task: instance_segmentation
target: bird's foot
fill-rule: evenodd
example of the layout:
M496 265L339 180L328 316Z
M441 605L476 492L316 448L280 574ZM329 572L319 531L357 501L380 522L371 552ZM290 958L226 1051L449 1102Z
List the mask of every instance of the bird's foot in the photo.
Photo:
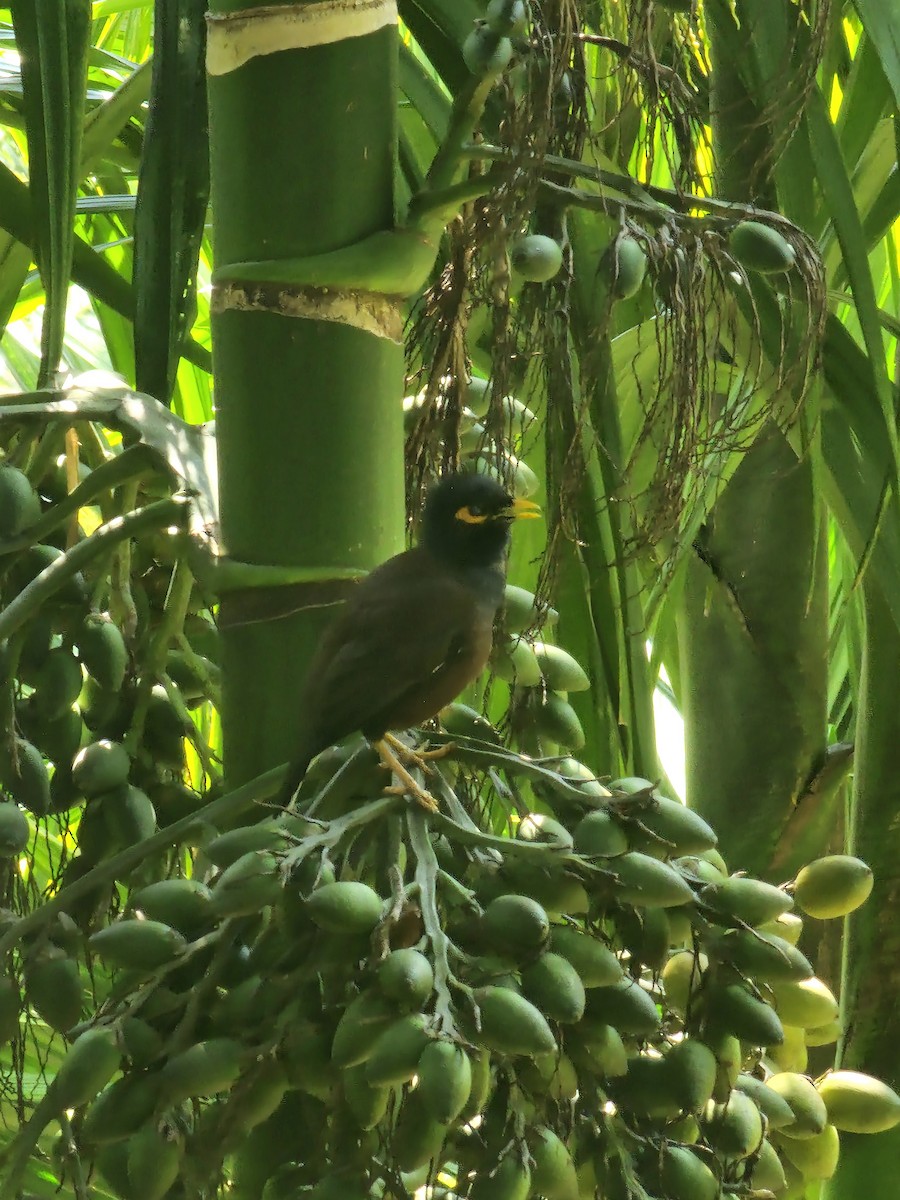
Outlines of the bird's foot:
M413 776L401 761L393 746L395 739L387 737L378 741L375 746L382 764L400 780L400 785L387 788L388 793L410 795L428 811L438 811L438 803L434 798ZM405 756L411 762L418 762L418 755L400 742L405 752Z
M414 752L417 758L423 761L431 761L440 759L446 756L457 748L456 743L450 741L432 749Z
M420 750L410 746L392 733L388 732L384 736L383 741L387 742L399 759L404 760L424 771L428 770L426 762L442 758L456 748L454 742L449 742L429 750Z

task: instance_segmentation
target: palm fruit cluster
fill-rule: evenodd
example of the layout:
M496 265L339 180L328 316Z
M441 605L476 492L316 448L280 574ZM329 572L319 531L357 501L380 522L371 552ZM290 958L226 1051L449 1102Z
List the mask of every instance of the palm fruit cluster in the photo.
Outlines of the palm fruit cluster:
M108 557L55 591L4 649L7 709L0 847L12 859L27 849L36 822L78 821L78 855L62 868L61 907L19 940L0 976L0 1040L18 1042L26 1025L61 1035L65 1055L0 1169L1 1194L14 1194L37 1139L64 1177L72 1164L120 1200L172 1200L222 1187L247 1200L441 1194L483 1200L524 1197L696 1200L756 1191L790 1199L835 1170L842 1132L874 1133L900 1122L900 1097L869 1075L839 1070L815 1081L806 1074L806 1048L831 1044L841 1027L836 999L796 946L803 918L836 919L864 902L873 884L868 867L847 855L820 859L782 888L728 872L707 824L642 779L603 784L574 757L584 738L568 696L588 686L582 666L551 641L557 614L524 589L508 588L493 670L510 685L514 753L480 714L458 703L441 714L456 747L433 768L443 813L432 822L383 789L366 751L347 747L321 755L300 794L300 812L220 830L201 814L189 841L86 894L77 883L87 869L200 804L182 781L187 744L202 752L189 711L213 693L214 631L202 598L189 586L176 609L178 554L170 539L155 536L129 546L133 616L127 618ZM56 561L64 550L36 541L12 553L2 586L5 605L27 590L22 560ZM474 379L466 394L467 453L483 462L487 383ZM4 480L30 523L60 501L9 474ZM512 398L503 400L511 422L533 416ZM54 1144L55 1122L72 1119Z
M622 779L605 787L573 760L541 760L512 753L493 740L458 736L457 747L433 767L446 813L432 819L395 796L327 792L328 767L299 803L310 809L219 831L206 822L189 871L131 887L121 913L94 919L86 934L62 918L47 932L46 947L66 943L70 961L88 961L104 984L90 1020L66 1028L71 1047L37 1112L46 1127L66 1108L82 1168L121 1200L158 1200L208 1192L221 1183L246 1200L278 1200L437 1195L484 1200L703 1199L752 1193L791 1199L835 1170L842 1132L875 1132L900 1123L900 1096L870 1076L840 1070L815 1081L805 1073L807 1047L835 1039L840 1018L835 998L796 946L803 917L839 917L864 902L873 882L866 864L844 855L820 859L782 888L728 871L707 823L642 779ZM0 989L8 1037L22 1003L12 974Z
M205 599L193 585L171 586L181 552L177 539L161 529L111 546L103 537L104 522L123 512L122 488L137 508L167 497L172 486L150 469L142 447L133 482L127 480L128 452L103 443L100 430L90 445L94 470L81 463L75 480L66 478L72 463L36 451L29 460L26 441L10 440L11 452L24 469L7 460L0 468L0 612L23 615L0 646L3 703L0 709L0 853L7 861L5 903L9 910L26 914L43 891L64 894L98 863L154 834L159 827L198 807L200 796L184 784L188 739L203 744L190 712L214 692L215 629ZM76 1027L84 1015L87 983L83 934L116 896L112 873L93 892L80 891L66 911L20 945L20 954L5 962L0 994L0 1032L7 1043L34 1023L58 1034ZM133 877L124 869L118 878L129 884ZM204 770L194 755L198 780ZM48 447L60 435L47 433Z
M462 390L462 405L457 425L460 468L474 470L500 479L518 497L532 497L539 488L538 477L521 455L526 438L537 428L537 415L516 397L508 394L493 400L490 380L476 375L466 382ZM404 398L404 419L408 437L424 437L436 451L445 432L441 427L444 405L426 406L426 394L422 393Z
M172 587L181 551L178 538L161 530L105 550L98 536L84 532L120 511L119 493L94 484L94 471L82 468L79 487L86 490L81 507L68 502L65 457L46 466L38 455L30 475L8 462L0 467L0 607L20 606L24 617L1 647L5 702L0 725L0 784L6 806L0 810L0 846L17 854L28 840L20 810L64 824L79 817L79 857L71 862L73 879L110 852L149 835L162 822L173 819L198 801L180 782L186 766L186 737L200 743L200 734L189 712L216 693L216 633L206 598L196 586ZM170 486L154 476L138 503L167 495ZM69 566L73 552L91 552L81 568ZM112 453L96 465L101 476L118 457Z

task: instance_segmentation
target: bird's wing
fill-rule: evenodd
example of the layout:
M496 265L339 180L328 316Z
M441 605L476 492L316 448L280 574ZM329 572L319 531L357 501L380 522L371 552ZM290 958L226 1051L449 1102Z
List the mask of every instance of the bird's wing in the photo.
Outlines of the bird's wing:
M443 675L460 669L487 639L484 658L490 645L490 619L467 588L448 574L428 571L417 574L409 568L417 563L415 558L392 577L384 567L364 581L325 636L311 666L304 704L306 720L321 748L357 730L370 730L383 723L386 728L399 728L434 714L404 719L417 695L441 691Z

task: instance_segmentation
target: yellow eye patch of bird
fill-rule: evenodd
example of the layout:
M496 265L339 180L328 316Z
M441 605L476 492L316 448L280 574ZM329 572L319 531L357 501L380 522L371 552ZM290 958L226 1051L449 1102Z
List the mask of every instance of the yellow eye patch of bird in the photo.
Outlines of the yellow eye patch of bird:
M473 509L468 506L464 506L456 511L455 516L457 519L470 524L480 524L489 519L489 514L485 513L478 509Z
M458 509L455 514L456 519L463 521L469 524L481 524L489 520L508 519L516 520L520 519L537 518L541 516L540 506L531 501L519 498L513 501L510 505L495 512L484 512L476 506L464 506Z

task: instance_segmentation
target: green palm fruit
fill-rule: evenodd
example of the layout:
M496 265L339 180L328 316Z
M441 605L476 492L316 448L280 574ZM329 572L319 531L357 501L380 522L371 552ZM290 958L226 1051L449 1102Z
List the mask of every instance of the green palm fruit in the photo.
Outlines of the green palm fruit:
M212 888L211 901L213 912L219 918L251 915L274 903L281 897L283 889L279 868L279 860L271 852L263 850L253 850L246 853L224 870Z
M536 687L541 683L542 677L541 668L531 644L521 636L512 636L505 640L497 640L491 653L490 668L492 673L502 680L523 688Z
M53 719L39 722L34 731L34 740L44 754L59 767L67 770L78 752L84 735L84 726L80 711L76 708L69 708Z
M762 1114L766 1117L769 1130L778 1130L794 1122L794 1115L786 1099L763 1081L749 1074L742 1073L738 1076L735 1086L752 1098Z
M497 731L481 713L467 705L455 702L442 709L439 715L442 726L446 732L455 738L467 737L497 744L501 744L501 738Z
M186 941L181 934L167 925L157 921L147 920L119 920L95 933L89 939L90 948L110 966L130 968L149 972L171 961L185 949Z
M455 1121L466 1106L472 1090L472 1066L469 1057L461 1047L445 1040L433 1040L428 1043L422 1053L417 1066L418 1084L416 1095L420 1098L425 1109L434 1120L447 1125Z
M125 784L105 794L102 798L93 802L103 805L107 825L114 845L125 847L134 845L152 836L156 831L156 814L152 802L144 791L130 784Z
M595 1019L585 1019L572 1031L581 1041L592 1068L605 1078L614 1078L624 1076L628 1070L628 1054L621 1035L618 1030ZM574 1047L578 1044L570 1037L570 1044Z
M105 738L86 746L78 752L72 764L72 774L74 783L82 793L89 798L100 796L126 783L131 766L131 761L124 745Z
M460 1119L464 1124L483 1112L491 1092L492 1075L491 1070L491 1057L489 1051L485 1048L475 1048L469 1056L471 1065L471 1089L467 1100L460 1115Z
M537 1008L523 997L508 989L489 984L474 991L474 998L479 1009L481 1029L474 1039L486 1047L505 1054L523 1054L531 1056L556 1052L556 1042L546 1020Z
M0 857L14 857L20 854L27 846L31 835L31 829L27 818L20 808L14 803L0 801Z
M344 1098L359 1127L365 1131L375 1128L386 1114L392 1090L388 1085L371 1085L366 1074L366 1064L362 1063L344 1070L341 1075Z
M513 37L522 37L527 30L528 18L528 10L523 0L490 0L485 14L487 23L495 32Z
M16 591L21 591L49 567L55 564L64 557L63 552L55 546L47 544L37 544L28 548L17 560L10 573L10 585ZM87 590L83 574L76 572L59 585L55 598L59 603L76 605L84 602Z
M703 1124L706 1138L714 1150L727 1160L748 1158L759 1146L763 1135L762 1119L758 1108L749 1096L738 1090L734 1090L725 1104L710 1103L707 1108Z
M485 910L481 922L482 929L487 939L500 950L514 956L527 956L539 950L548 939L550 923L545 909L528 895L505 894L493 899Z
M578 662L569 653L558 646L543 642L534 642L533 649L546 684L552 691L569 692L587 691L590 687L590 679Z
M230 1120L235 1128L245 1134L269 1118L278 1108L289 1086L289 1081L285 1068L276 1058L267 1057L256 1065L251 1075L240 1083L230 1096L228 1110Z
M432 1162L437 1163L449 1127L434 1120L415 1101L414 1095L409 1095L402 1109L394 1133L392 1145L393 1157L402 1172L414 1171Z
M717 1200L720 1195L720 1182L707 1165L697 1154L682 1146L666 1145L660 1154L647 1155L643 1163L642 1178L668 1200Z
M89 675L102 688L112 692L119 692L124 681L128 663L128 652L122 633L108 615L90 614L75 635L75 641L81 661Z
M709 990L705 998L706 1011L709 1023L716 1031L731 1034L743 1041L760 1046L780 1045L784 1040L784 1030L778 1015L771 1006L755 996L742 984L729 984L725 986L716 985Z
M67 1052L48 1090L48 1096L52 1094L56 1110L76 1108L89 1102L102 1090L119 1068L121 1061L121 1053L117 1047L114 1035L108 1029L94 1028L83 1032Z
M647 1036L659 1030L660 1016L652 997L633 979L627 977L615 985L591 989L587 996L587 1017L614 1026L620 1033Z
M192 730L191 722L178 711L162 685L156 684L151 690L145 715L144 744L147 751L162 765L177 770L183 767L185 760L184 739Z
M639 242L631 237L623 236L618 238L608 252L607 267L609 273L611 293L616 300L632 298L640 289L646 274L647 258Z
M138 890L130 895L129 904L132 909L153 920L162 922L188 937L207 927L212 921L211 891L197 879L172 878L157 881Z
M700 992L709 963L705 954L686 949L677 951L669 957L661 973L667 1004L675 1012L682 1016L686 1015L690 1006L694 1003Z
M607 857L623 855L628 849L628 839L621 825L604 809L598 809L584 817L574 829L574 847L577 853L588 856L597 855Z
M29 1003L52 1029L62 1032L69 1030L80 1020L82 1010L83 988L77 961L58 950L50 950L27 962L25 966L25 992Z
M579 1191L574 1163L567 1147L552 1129L545 1126L539 1126L530 1131L527 1140L532 1161L531 1168L531 1192L550 1200L578 1200Z
M584 1014L586 997L585 988L575 967L563 956L550 952L541 955L537 960L522 970L522 987L525 997L547 1016L561 1023L570 1024L580 1021Z
M404 1009L419 1009L427 1001L433 990L434 974L429 960L417 950L408 948L391 951L378 968L378 982L382 992Z
M508 37L497 34L486 24L474 28L463 43L462 53L465 64L471 74L481 78L488 78L501 75L511 60L513 53L512 43Z
M616 858L610 865L620 883L616 893L624 902L649 907L673 907L692 902L694 898L694 893L681 874L671 866L648 855L637 852L630 852Z
M661 796L654 796L649 806L640 810L638 817L642 825L668 845L666 852L674 856L695 854L716 847L718 839L714 831L701 817L683 804Z
M813 973L811 965L802 953L788 941L775 935L746 930L731 930L711 941L707 941L707 948L711 957L731 964L744 974L757 981L774 982L799 981L811 977Z
M558 620L558 612L554 609L538 603L534 593L511 584L505 586L503 609L503 624L506 631L512 634L520 633L525 630L546 625L555 625Z
M38 816L45 815L50 807L50 787L46 766L39 750L30 742L22 738L15 738L10 741L0 739L0 785L9 796L24 808Z
M408 1082L414 1075L420 1058L430 1039L426 1026L426 1019L422 1014L416 1013L399 1019L388 1026L379 1036L366 1060L366 1078L372 1086L396 1085Z
M34 679L35 692L31 700L38 718L44 721L51 721L63 715L77 701L83 685L81 665L68 648L60 647L49 651L43 663L36 673Z
M573 837L564 826L553 818L541 813L529 813L521 819L516 829L516 839L524 841L552 845L567 849L571 849L573 845Z
M243 1055L240 1043L231 1038L215 1038L199 1042L169 1059L158 1074L158 1082L161 1096L167 1104L174 1104L196 1096L208 1096L229 1090L240 1076Z
M736 260L752 271L766 274L788 271L795 263L796 255L793 248L780 233L768 226L756 221L743 221L734 227L729 236L730 249Z
M171 1128L151 1123L134 1134L127 1143L127 1166L129 1183L128 1200L162 1200L179 1176L184 1145Z
M878 1133L894 1128L900 1121L900 1098L894 1090L879 1080L861 1072L842 1070L829 1073L816 1086L824 1102L829 1122L839 1130L854 1133Z
M759 1148L758 1155L749 1178L750 1186L757 1191L769 1191L777 1195L784 1191L787 1185L783 1166L777 1152L772 1144L768 1139L764 1139Z
M347 881L326 884L313 891L307 901L307 910L314 923L324 931L337 933L370 933L381 918L383 907L382 898L368 885L359 882Z
M808 1061L808 1050L806 1040L806 1031L796 1026L787 1024L783 1026L784 1032L784 1040L782 1044L766 1047L766 1056L774 1067L779 1071L805 1072Z
M335 1067L351 1067L366 1061L382 1033L394 1017L394 1012L386 999L374 992L363 992L349 1003L335 1030L331 1051L331 1061Z
M492 1172L486 1169L478 1173L470 1193L471 1200L525 1200L531 1194L531 1171L524 1157L518 1148L514 1148L502 1157Z
M836 1173L840 1150L840 1140L838 1132L834 1125L827 1124L821 1133L806 1139L797 1139L786 1136L782 1138L775 1137L785 1159L801 1173L805 1182L814 1181L823 1181L831 1178Z
M276 851L284 848L286 844L286 829L274 821L263 821L253 825L244 826L231 830L217 836L203 847L206 857L216 866L223 869L228 867L251 851Z
M785 1023L805 1029L823 1026L839 1018L839 1008L836 998L824 983L815 977L794 982L772 983L771 988L778 1014Z
M798 874L794 887L794 898L799 907L810 916L821 919L831 919L845 916L862 905L871 893L874 880L871 868L860 859L845 855L831 855L819 859L805 867Z
M616 985L623 977L623 969L616 955L598 938L564 925L552 925L550 935L550 947L552 951L568 960L578 973L585 988Z
M127 1016L122 1019L119 1026L121 1041L126 1054L136 1067L143 1067L157 1059L162 1053L164 1042L162 1035L147 1021L133 1016Z
M543 283L548 281L558 274L563 262L562 250L559 244L551 238L540 234L531 234L516 239L512 244L510 250L510 258L513 271L526 281Z
M766 1085L786 1101L793 1115L793 1120L788 1124L783 1125L779 1132L798 1138L812 1137L822 1133L829 1120L825 1102L810 1079L806 1076L796 1072L779 1072L766 1079Z
M328 1100L333 1096L338 1080L337 1072L331 1061L331 1036L323 1029L308 1021L301 1021L291 1026L279 1049L279 1057L285 1067L291 1087L322 1100Z
M718 1069L718 1063L710 1047L694 1038L685 1038L670 1049L666 1057L672 1091L681 1108L689 1112L700 1112L713 1097Z
M648 1055L639 1055L629 1059L626 1074L610 1083L617 1105L639 1116L667 1120L677 1117L681 1110L681 1105L675 1093L673 1077L665 1058Z
M12 539L34 524L39 518L41 514L40 500L28 477L20 470L11 466L5 465L0 468L0 540Z
M139 1129L150 1117L156 1105L156 1091L152 1077L138 1072L122 1076L99 1093L85 1113L80 1130L80 1137L86 1145L99 1146L122 1140Z
M535 727L540 735L569 750L579 750L585 745L585 734L577 713L562 693L549 691L545 694L538 695L536 704L529 714Z
M793 900L784 890L756 879L737 876L732 876L722 882L708 885L701 892L701 899L715 912L753 926L758 926L777 918L793 906Z

